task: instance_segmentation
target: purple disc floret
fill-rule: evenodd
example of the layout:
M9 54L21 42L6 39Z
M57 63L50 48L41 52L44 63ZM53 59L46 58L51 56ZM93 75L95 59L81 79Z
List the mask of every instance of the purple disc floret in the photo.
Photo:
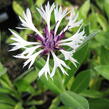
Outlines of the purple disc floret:
M42 48L44 48L43 52L41 53L44 55L45 55L51 52L52 51L61 49L59 45L58 46L59 42L59 39L60 41L63 37L64 39L64 33L63 33L60 35L54 36L54 32L52 29L49 33L47 26L46 26L43 32L43 34L44 38L42 38L37 34L31 36L34 37L36 40L41 42L42 44ZM30 35L29 34L29 36L30 36Z

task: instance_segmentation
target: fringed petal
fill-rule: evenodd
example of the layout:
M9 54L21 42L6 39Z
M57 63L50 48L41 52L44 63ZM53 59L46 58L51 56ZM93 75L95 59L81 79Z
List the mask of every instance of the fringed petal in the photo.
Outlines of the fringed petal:
M44 64L44 66L39 72L38 74L39 78L40 78L44 73L47 79L48 79L47 75L49 74L50 75L49 60L50 56L49 53L47 59L45 66Z
M45 11L44 9L41 5L41 8L37 8L38 11L44 20L46 21L49 32L50 32L50 22L51 14L55 6L53 3L50 7L49 1L46 6L45 4Z
M25 14L23 11L23 17L22 19L19 15L19 18L22 23L21 26L22 24L23 28L21 27L16 27L22 29L20 28L25 29L27 28L36 32L39 36L43 38L42 34L40 33L34 25L32 21L32 18L31 13L29 9L28 7Z

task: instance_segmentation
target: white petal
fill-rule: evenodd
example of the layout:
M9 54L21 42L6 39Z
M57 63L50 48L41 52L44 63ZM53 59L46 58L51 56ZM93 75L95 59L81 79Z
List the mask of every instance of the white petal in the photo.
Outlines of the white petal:
M64 74L68 75L68 74L62 66L59 67L63 73Z
M66 65L65 62L57 57L54 52L51 52L53 57L54 62L54 66L51 74L50 77L53 77L55 73L57 68L59 67L61 70L63 74L67 74L66 73L63 67L64 67L68 69L70 69L69 66Z
M24 67L28 64L30 63L30 64L28 68L30 68L33 64L36 58L43 50L41 50L35 53L30 56L26 56L27 59L29 59L25 62L23 67Z
M61 31L59 35L68 30L72 28L80 26L80 25L82 22L82 20L76 22L77 18L78 18L78 14L74 16L73 12L74 14L74 11L72 11L68 19L69 19L69 21L66 27Z
M38 42L29 42L25 40L20 36L12 30L10 29L9 29L14 36L14 38L10 38L15 41L17 42L10 44L15 46L9 51L13 51L21 48L25 48L26 46L33 45L40 45L40 43Z
M66 61L67 60L68 60L72 62L75 66L76 67L77 67L76 63L78 63L77 60L72 57L72 56L74 52L75 51L70 51L60 50L60 51L64 56Z
M30 21L31 23L32 19L31 13L29 8L27 8L26 13L27 17Z
M47 5L45 5L45 11L43 7L39 8L41 9L37 8L37 9L40 14L45 21L46 21L49 32L50 32L50 22L51 14L55 6L53 3L51 7L48 1Z
M67 9L66 8L63 12L61 5L59 9L58 8L58 4L54 10L54 13L55 17L56 25L54 34L56 35L57 31L62 20L65 16L69 13Z
M80 32L78 31L71 37L67 39L63 40L61 40L59 45L66 46L68 46L74 49L75 50L82 45L85 41L86 39L87 41L87 37L83 34L85 34L84 30ZM80 29L79 28L79 30L80 30Z
M70 56L69 61L71 61L74 65L76 68L77 66L78 61L72 57L71 58Z
M80 40L80 38L85 38L83 37L85 33L84 30L80 32L80 30L81 26L76 33L72 36L66 39L59 41L62 43L63 42L74 41L75 43L76 40Z
M45 66L44 64L44 66L40 71L38 74L39 78L44 74L45 74L46 78L48 78L47 75L47 74L51 75L50 74L49 61L49 57L50 59L49 55L49 53L47 59Z
M17 50L21 48L20 46L14 46L13 48L8 51L13 51Z
M12 57L23 59L27 59L27 57L21 54L19 54Z
M21 54L23 55L29 56L33 54L35 51L37 49L41 47L41 45L36 45L38 46L29 47L31 48L26 48L24 52ZM27 54L28 55L26 55L26 54Z
M43 38L42 34L40 33L34 25L32 21L32 16L30 11L28 7L25 14L23 11L23 20L19 15L19 18L22 23L21 25L25 28L20 27L22 28L19 29L23 28L21 29L26 29L27 28L36 32L39 36Z
M54 76L56 71L57 67L55 64L50 75L51 78Z
M18 29L27 29L29 28L19 27L15 27Z
M77 22L76 21L78 17L78 13L76 16L73 16L72 11L71 14L69 18L69 21L67 26L70 27L68 29L78 26L82 23L82 20Z
M68 61L69 57L71 57L73 54L73 52L71 51L60 50L60 51L64 56L66 61L67 59Z

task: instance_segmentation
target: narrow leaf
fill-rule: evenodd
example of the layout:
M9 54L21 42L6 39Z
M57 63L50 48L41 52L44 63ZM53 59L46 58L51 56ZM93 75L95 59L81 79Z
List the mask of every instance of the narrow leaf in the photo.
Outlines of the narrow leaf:
M67 92L63 92L60 96L61 100L62 101L64 105L71 107L73 108L71 109L89 109L89 105L87 100L83 97L79 95L76 94L76 93L69 91L65 91Z

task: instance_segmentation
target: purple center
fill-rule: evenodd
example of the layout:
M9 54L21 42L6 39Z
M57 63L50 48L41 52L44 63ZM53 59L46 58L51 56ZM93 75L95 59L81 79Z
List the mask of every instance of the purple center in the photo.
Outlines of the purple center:
M44 50L42 54L45 55L49 53L51 51L57 50L61 49L58 44L59 40L60 40L64 37L64 33L63 33L60 35L54 36L54 32L52 29L49 33L47 26L44 30L44 38L43 39L38 35L32 35L34 38L42 43L42 48L44 48Z

